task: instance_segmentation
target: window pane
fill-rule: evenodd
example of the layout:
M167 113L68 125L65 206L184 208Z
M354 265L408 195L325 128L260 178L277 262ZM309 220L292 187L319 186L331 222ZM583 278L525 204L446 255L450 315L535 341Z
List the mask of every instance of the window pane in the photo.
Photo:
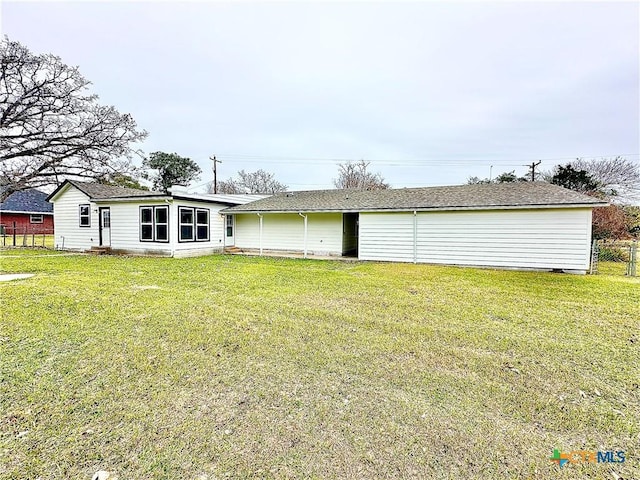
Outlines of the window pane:
M102 216L103 222L103 227L106 228L110 228L110 212L109 210L105 210L102 212L103 218Z
M141 228L141 239L144 240L153 240L153 229L152 225L142 225Z
M180 236L181 240L193 240L193 227L189 225L182 225L180 231Z
M91 219L87 216L81 216L80 219L80 225L83 226L88 226L90 225L89 220Z
M180 209L180 222L186 224L192 224L193 222L193 210L189 209Z
M226 222L227 226L233 226L233 216L231 215L227 215L226 218Z
M208 240L208 226L198 226L197 229L197 239L200 240Z
M168 229L166 225L156 225L156 241L167 241L168 239Z
M89 206L87 205L81 205L80 208L80 215L83 216L88 216L89 214Z
M141 211L141 223L152 223L152 208L142 208Z
M197 210L196 220L198 224L208 224L208 210Z
M228 237L232 237L233 235L233 228L230 226L229 225L226 229L226 236Z
M167 223L168 213L168 208L166 207L157 207L155 211L156 222L159 223Z

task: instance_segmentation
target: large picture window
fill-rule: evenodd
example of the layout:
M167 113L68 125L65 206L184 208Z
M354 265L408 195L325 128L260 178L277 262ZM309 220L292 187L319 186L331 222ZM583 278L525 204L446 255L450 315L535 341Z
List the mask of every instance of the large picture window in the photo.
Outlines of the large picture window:
M168 206L146 206L144 207L140 207L140 241L151 242L169 242L168 213Z
M83 204L79 206L79 227L90 227L91 225L90 204Z
M179 207L179 241L182 242L205 241L209 241L209 210L207 209L184 207Z

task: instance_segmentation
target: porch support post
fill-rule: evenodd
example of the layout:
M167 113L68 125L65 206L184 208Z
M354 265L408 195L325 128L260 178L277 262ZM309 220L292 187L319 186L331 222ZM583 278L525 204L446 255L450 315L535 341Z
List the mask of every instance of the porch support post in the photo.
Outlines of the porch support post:
M263 215L259 213L257 213L257 214L259 218L259 253L262 257L263 251L262 243L263 229Z
M413 215L413 263L416 264L417 262L417 211L414 210Z
M304 220L304 243L303 258L307 259L307 241L308 221L308 215L304 215L303 213L299 212L299 214Z

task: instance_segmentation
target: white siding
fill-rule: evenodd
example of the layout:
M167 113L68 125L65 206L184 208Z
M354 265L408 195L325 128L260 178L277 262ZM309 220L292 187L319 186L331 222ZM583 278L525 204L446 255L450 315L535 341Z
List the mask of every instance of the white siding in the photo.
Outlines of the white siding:
M55 244L57 248L61 248L73 250L86 250L99 245L98 214L96 205L89 202L89 197L74 187L70 185L60 194L54 204L54 220ZM91 223L90 227L79 227L79 204L90 204Z
M409 262L414 261L414 221L412 213L361 213L359 217L359 239L358 258L364 260L394 261Z
M143 254L153 254L170 256L172 253L172 245L175 235L175 220L172 218L170 206L169 219L169 242L140 242L140 206L162 206L167 204L163 202L144 202L138 201L134 203L101 202L100 207L110 207L111 223L111 248L115 251L122 251L130 253Z
M591 209L541 209L535 210L471 211L459 212L418 212L416 220L416 241L415 258L416 262L461 265L494 266L499 267L578 270L583 271L588 269L591 237ZM360 217L360 245L359 258L366 260L414 261L413 246L413 213L362 213Z
M224 225L223 218L218 212L229 205L211 204L200 202L191 202L183 200L174 200L170 216L170 234L174 248L174 257L186 257L210 254L221 251L224 247ZM209 210L209 242L200 241L196 242L178 242L179 230L178 215L179 207L205 208Z
M300 252L304 250L304 220L299 214L263 214L262 249L267 250L294 251ZM328 255L341 255L342 247L342 213L309 213L307 222L307 250L309 254ZM259 218L257 214L236 214L235 246L244 249L260 249Z
M137 201L133 203L111 202L113 203L103 202L99 206L109 206L111 211L111 249L141 254L154 254L181 257L203 255L223 250L223 222L219 212L225 205L175 200L169 204L169 242L156 242L140 241L140 206L157 206L168 205L164 202L149 202ZM179 207L205 208L209 210L209 242L179 242L179 232L178 211Z

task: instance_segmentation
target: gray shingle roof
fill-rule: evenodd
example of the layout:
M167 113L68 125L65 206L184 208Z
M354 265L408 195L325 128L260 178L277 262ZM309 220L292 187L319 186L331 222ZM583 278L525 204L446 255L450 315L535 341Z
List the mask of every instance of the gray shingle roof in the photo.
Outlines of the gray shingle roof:
M15 192L8 196L6 200L2 203L0 203L0 211L5 211L36 213L53 213L53 205L47 201L47 194L35 189L21 191Z
M93 182L83 182L72 180L68 180L68 183L74 186L92 199L122 198L125 197L141 197L146 196L167 195L163 193L145 190L141 190L116 186L106 185Z
M339 211L430 210L498 208L502 207L523 207L576 206L580 205L603 206L607 202L554 185L542 182L522 182L518 183L488 184L394 189L372 191L350 190L322 190L281 193L264 199L225 209L224 213Z

